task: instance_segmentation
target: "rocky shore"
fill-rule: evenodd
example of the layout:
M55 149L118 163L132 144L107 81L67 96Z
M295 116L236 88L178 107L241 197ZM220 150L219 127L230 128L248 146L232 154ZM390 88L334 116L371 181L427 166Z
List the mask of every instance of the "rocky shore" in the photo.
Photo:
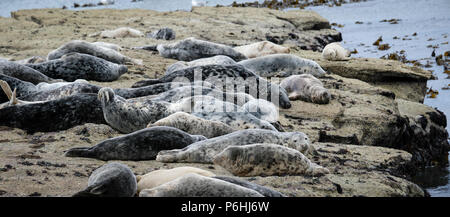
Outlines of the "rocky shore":
M292 101L292 108L280 110L280 124L287 131L301 131L308 135L318 152L310 160L330 170L330 174L321 177L291 176L247 177L246 180L272 188L288 196L427 196L425 192L417 185L408 180L419 167L446 162L449 147L445 114L422 103L426 94L426 81L433 78L429 71L409 66L397 61L366 58L355 58L348 61L326 61L321 59L320 52L326 44L342 40L341 34L332 28L327 20L313 12L303 10L284 12L269 9L214 7L196 7L191 11L159 12L144 10L101 10L71 11L59 9L25 10L11 13L11 18L0 18L0 57L18 60L34 56L44 56L61 45L71 40L102 41L118 44L126 48L165 43L148 37L134 38L115 38L103 39L88 36L94 32L126 26L148 33L167 26L176 32L176 40L192 37L233 46L243 45L264 40L268 40L290 48L292 54L314 60L324 69L331 73L320 79L330 91L332 98L329 104L321 105L300 101ZM0 127L0 196L69 196L85 187L90 173L105 162L101 160L63 157L64 151L74 147L91 146L101 141L121 134L107 125L89 123L63 131L27 133L23 130L4 126ZM143 61L143 65L130 65L128 72L113 82L90 82L98 85L116 88L129 87L135 82L149 78L157 78L164 74L166 67L177 61L161 57L157 53L141 50L123 49L123 54ZM232 175L218 165L200 164L164 163L155 161L121 161L131 167L138 176L156 169L169 168L185 165L198 167L220 175Z

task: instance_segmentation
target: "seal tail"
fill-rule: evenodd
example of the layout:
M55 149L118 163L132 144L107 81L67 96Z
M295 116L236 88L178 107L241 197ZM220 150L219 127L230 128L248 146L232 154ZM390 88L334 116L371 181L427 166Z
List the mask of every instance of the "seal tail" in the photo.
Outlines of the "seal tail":
M80 147L76 148L73 148L68 150L65 154L66 157L80 157L93 158L94 156L94 155L89 147Z

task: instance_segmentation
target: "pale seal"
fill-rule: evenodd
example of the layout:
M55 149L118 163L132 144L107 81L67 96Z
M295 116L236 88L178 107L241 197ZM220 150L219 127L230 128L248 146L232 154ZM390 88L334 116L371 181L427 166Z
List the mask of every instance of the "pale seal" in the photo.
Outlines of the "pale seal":
M227 56L221 55L211 57L199 59L188 62L183 61L179 61L167 67L165 74L169 74L175 71L195 66L210 65L210 64L217 65L231 65L236 64L236 61L235 61L231 58Z
M200 40L191 37L174 43L168 44L159 44L156 48L160 55L166 58L170 58L185 61L190 61L202 58L215 56L218 55L223 55L228 56L234 60L239 61L246 59L244 55L236 51L232 47L225 45L216 43Z
M214 163L224 168L236 176L267 176L302 175L320 176L330 172L329 170L312 162L300 152L294 149L275 144L255 144L240 146L230 146L225 149L214 157Z
M49 53L47 57L48 60L60 59L63 55L71 53L79 53L92 55L117 64L133 63L141 65L143 60L138 60L127 57L116 51L102 46L97 45L84 41L79 40L75 40L67 43L61 46L55 50Z
M325 88L324 88L323 84L320 80L309 74L305 74L301 75L293 75L286 78L280 83L280 86L284 88L288 93L290 100L295 100L299 99L303 101L315 103L320 104L328 104L330 100L331 96L330 92Z
M37 84L36 87L38 90L39 91L48 91L56 89L61 87L67 85L74 83L83 83L88 84L89 82L83 79L78 79L72 82L58 82L52 83L42 82Z
M334 43L327 44L324 48L322 52L322 58L326 60L334 61L345 60L349 60L349 58L351 54L351 52L342 47L339 42L332 42Z
M277 122L279 118L279 114L278 109L274 104L268 101L261 99L253 99L251 100L250 100L242 106L243 109L258 118L270 122L268 123L273 123Z
M142 190L146 189L150 189L161 185L183 176L190 173L193 173L204 176L209 177L215 176L215 174L209 171L201 169L194 167L185 166L181 167L178 167L170 169L161 169L153 171L141 176L136 177L138 181L137 188L138 194Z
M92 147L82 147L69 149L64 155L68 157L78 157L93 158L106 161L111 160L130 160L134 161L145 160L153 160L159 151L164 150L168 150L186 147L186 146L198 141L205 140L206 137L195 135L191 135L178 129L170 127L164 127L158 126L137 131L133 133L105 140Z
M116 44L105 42L94 42L91 44L97 45L102 47L111 49L117 51L121 51L122 49L122 47Z
M236 177L224 176L213 176L212 178L220 179L221 180L235 184L250 189L254 190L266 197L285 197L285 195L279 192L263 186L253 183L246 181Z
M182 149L161 151L157 156L155 160L162 162L178 162L201 163L212 163L215 156L229 146L235 145L236 146L240 146L264 142L278 144L292 148L293 148L303 153L313 153L315 149L309 142L308 138L304 133L298 132L278 132L269 130L257 129L251 129L247 130L240 130L223 136L217 137L194 143Z
M201 81L205 80L210 83L214 83L216 87L222 90L228 90L229 87L234 87L235 92L244 92L251 95L256 98L262 98L272 102L276 105L286 109L291 107L286 91L278 85L270 82L242 66L242 65L237 64L235 65L208 65L191 67L173 72L158 79L152 79L146 80L146 84L155 84L182 80L190 82Z
M9 61L0 61L0 74L2 74L19 79L23 81L25 81L29 82L33 84L37 84L41 82L50 82L54 81L54 79L34 69L24 65L17 63Z
M281 46L268 41L260 41L262 42L258 42L246 45L234 47L234 51L235 50L243 54L248 58L253 58L267 55L272 54L289 53L290 49L286 47Z
M135 176L129 167L123 164L114 162L113 163L109 163L102 166L93 171L88 180L88 184L87 188L73 195L73 197L132 197L136 194L137 190L137 184Z
M152 124L150 124L146 127L159 126L167 126L176 128L193 135L202 135L207 138L211 138L228 134L235 131L233 128L221 122L216 121L212 121L197 117L193 115L183 112L177 112L165 118L159 120Z
M251 189L246 188L241 186L217 179L207 177L193 173L190 173L174 180L153 188L151 189L144 189L139 193L139 197L264 197L261 194Z
M328 73L323 70L319 64L314 61L307 59L301 58L297 56L289 54L271 54L273 55L268 55L238 62L241 65L252 71L257 74L263 77L287 77L291 75L300 74L311 74L317 77L320 77Z
M112 30L106 30L96 33L89 35L89 37L94 37L99 36L102 38L116 38L135 37L144 37L144 35L141 31L128 27L122 27Z
M25 65L36 70L50 77L63 79L67 81L74 81L78 79L101 81L105 82L117 80L120 76L128 71L127 67L124 65L119 65L91 55L78 53L69 53L64 55L59 59L51 60L46 62L35 64L27 64Z

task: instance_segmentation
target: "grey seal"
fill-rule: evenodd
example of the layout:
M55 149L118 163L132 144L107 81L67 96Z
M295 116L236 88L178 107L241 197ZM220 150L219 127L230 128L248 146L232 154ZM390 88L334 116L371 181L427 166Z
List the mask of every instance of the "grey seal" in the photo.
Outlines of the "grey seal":
M156 48L161 56L166 58L170 58L179 60L184 61L190 61L202 58L215 56L218 55L223 55L228 56L234 60L239 61L247 59L244 55L236 51L231 47L226 45L205 41L197 39L191 37L174 43L168 44L159 44Z
M175 31L170 28L161 28L161 29L151 32L147 33L145 37L157 39L169 40L173 40L176 38L176 34Z
M157 156L155 160L162 162L179 162L202 163L212 163L215 156L229 146L235 145L236 146L240 146L264 142L278 144L293 148L303 153L314 153L314 147L309 144L308 138L304 133L298 132L278 132L269 130L257 129L250 129L248 130L240 130L223 136L217 137L194 143L182 149L161 151Z
M183 176L154 188L150 189L146 189L142 190L139 194L140 197L264 197L261 194L251 189L250 189L218 179L207 177L193 173Z
M269 188L253 183L252 183L236 177L224 176L213 176L212 178L220 179L221 180L235 184L250 189L254 190L266 197L285 197L285 195L279 192Z
M108 82L117 80L120 76L128 71L127 67L124 65L119 65L91 55L78 53L69 53L62 56L62 58L36 64L27 64L25 65L36 70L50 77L63 79L67 81L74 81L77 79L82 79L100 81Z
M182 148L195 142L206 139L206 137L195 135L194 136L175 128L158 126L140 130L133 133L105 140L92 147L86 147L72 148L65 153L65 156L70 157L78 157L93 158L106 161L109 160L130 160L134 161L155 159L158 152L162 150L166 150Z
M311 74L317 77L320 77L328 73L323 70L319 64L314 61L289 54L271 54L273 55L268 55L251 59L244 60L237 63L241 65L252 71L257 74L263 77L287 77L291 75L300 74Z
M309 159L300 152L294 149L280 145L263 143L264 144L255 144L240 146L230 146L225 149L214 157L214 163L224 168L236 176L252 176L295 175L308 175L319 176L330 172L327 169L311 162Z
M221 55L211 57L198 59L188 62L183 61L179 61L167 67L165 74L169 74L175 71L195 66L208 65L212 65L210 64L217 65L231 65L236 64L236 61L235 61L231 58L227 56Z
M93 171L88 180L88 184L87 188L73 195L73 197L132 197L136 194L137 190L137 184L135 176L129 167L123 164L114 162L113 163L109 163L102 166Z
M342 47L339 42L332 42L334 43L327 44L324 48L322 52L322 58L326 60L334 61L345 60L349 60L350 58L351 52Z
M0 61L0 74L2 74L16 78L25 81L29 82L33 84L37 84L41 82L50 82L54 81L54 79L34 69L21 64L9 61Z
M23 81L19 79L5 75L0 73L0 80L7 82L11 89L16 89L17 95L18 98L26 95L31 94L37 91L37 89L35 85L29 82ZM10 100L8 98L2 91L0 94L0 103L6 102Z
M280 86L284 88L288 93L290 100L295 100L299 99L303 101L315 103L320 104L328 104L330 100L331 96L330 92L325 88L324 89L323 83L312 75L308 74L304 74L300 75L293 75L286 78L280 83Z

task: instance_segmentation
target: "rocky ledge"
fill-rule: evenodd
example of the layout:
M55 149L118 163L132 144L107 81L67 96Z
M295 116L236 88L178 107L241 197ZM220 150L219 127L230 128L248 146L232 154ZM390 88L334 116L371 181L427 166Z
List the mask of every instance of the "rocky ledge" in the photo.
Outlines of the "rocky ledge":
M247 177L246 180L273 188L289 196L425 196L426 192L408 179L418 167L442 161L450 148L447 138L445 114L422 104L425 95L426 81L432 77L430 72L394 61L364 58L333 62L321 60L319 51L328 43L342 40L340 33L332 29L327 21L316 13L302 10L285 12L267 9L248 8L204 7L190 11L160 12L144 10L99 10L71 11L59 9L25 10L12 13L12 18L0 18L0 56L14 59L22 59L34 56L46 56L50 51L71 40L103 41L115 43L127 48L165 43L151 38L115 38L103 39L88 37L92 33L124 26L132 27L143 32L151 32L164 27L172 28L176 33L176 40L192 37L234 46L266 40L290 47L293 54L315 60L330 74L320 79L333 97L327 106L292 100L292 108L280 111L280 124L287 131L301 131L309 135L318 153L308 157L314 162L329 169L331 173L321 177L292 176ZM120 135L108 126L100 124L85 124L65 131L29 134L23 130L6 127L0 128L0 196L69 196L85 187L90 173L105 162L93 159L63 157L64 150L74 147L91 146L105 139ZM143 60L144 66L129 65L129 72L113 82L91 82L102 86L127 87L142 79L160 77L168 66L177 61L164 58L149 51L126 49L121 53L134 58ZM153 161L126 162L122 163L129 165L139 175L160 168L171 168L183 165L195 166L222 175L231 175L221 167L204 164L165 164Z

